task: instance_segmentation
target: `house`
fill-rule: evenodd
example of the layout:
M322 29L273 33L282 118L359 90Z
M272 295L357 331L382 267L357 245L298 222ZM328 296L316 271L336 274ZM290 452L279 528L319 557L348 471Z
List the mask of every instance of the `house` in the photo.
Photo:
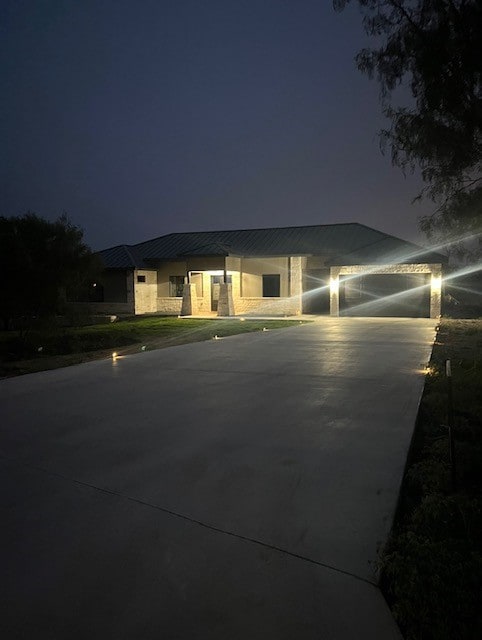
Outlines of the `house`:
M98 252L105 267L101 281L96 286L95 312L122 314L202 315L245 315L290 316L308 313L339 315L389 315L438 317L441 312L441 279L444 256L358 223L184 233L173 233L134 245L121 245Z

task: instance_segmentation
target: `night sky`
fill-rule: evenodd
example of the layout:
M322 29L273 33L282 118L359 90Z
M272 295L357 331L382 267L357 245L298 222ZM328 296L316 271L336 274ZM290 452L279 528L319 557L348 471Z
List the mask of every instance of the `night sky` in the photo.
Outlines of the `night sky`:
M378 85L358 72L353 59L358 49L371 43L363 31L360 12L355 4L340 14L334 12L331 0L79 0L75 1L3 0L0 6L1 97L0 214L10 216L32 211L52 220L64 212L85 231L85 240L95 249L138 242L171 232L353 222L360 222L409 240L424 241L417 231L417 217L432 210L430 203L410 204L421 184L416 177L406 177L380 152L377 131L386 124L379 112Z

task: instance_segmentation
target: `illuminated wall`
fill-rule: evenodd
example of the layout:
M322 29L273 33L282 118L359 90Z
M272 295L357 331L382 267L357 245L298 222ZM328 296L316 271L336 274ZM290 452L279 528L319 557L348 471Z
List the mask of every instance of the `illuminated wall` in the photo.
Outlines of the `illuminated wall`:
M134 270L134 292L135 314L140 314L153 313L157 312L157 302L158 280L157 270ZM139 279L145 279L141 283Z
M265 274L280 274L280 297L285 297L289 296L289 268L288 264L289 258L285 257L274 257L272 258L243 258L241 261L241 297L262 297L263 293L263 281L262 276Z

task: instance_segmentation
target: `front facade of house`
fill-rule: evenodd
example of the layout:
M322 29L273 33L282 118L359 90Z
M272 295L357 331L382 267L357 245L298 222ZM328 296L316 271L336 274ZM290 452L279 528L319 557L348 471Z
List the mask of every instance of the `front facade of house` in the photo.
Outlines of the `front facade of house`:
M341 315L397 315L438 317L441 312L441 281L443 257L404 241L355 223L347 224L231 231L170 234L138 245L123 245L99 252L105 268L101 281L97 283L95 311L100 313L133 314L248 316L294 316L306 313Z

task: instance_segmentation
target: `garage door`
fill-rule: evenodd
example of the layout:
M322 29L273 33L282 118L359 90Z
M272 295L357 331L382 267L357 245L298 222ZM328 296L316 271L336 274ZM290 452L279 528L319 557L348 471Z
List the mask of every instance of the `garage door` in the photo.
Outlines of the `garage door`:
M430 317L430 274L373 274L355 277L349 276L340 278L340 315L362 316Z

